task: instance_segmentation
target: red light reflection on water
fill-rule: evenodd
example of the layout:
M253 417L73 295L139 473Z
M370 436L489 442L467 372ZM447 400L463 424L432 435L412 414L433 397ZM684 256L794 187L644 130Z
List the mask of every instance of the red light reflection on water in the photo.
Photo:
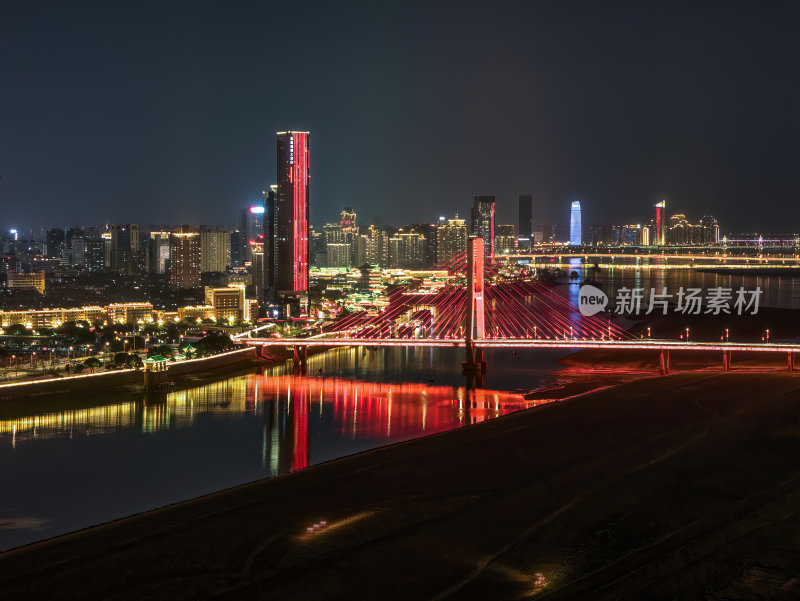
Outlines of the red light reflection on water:
M275 418L272 422L276 428L288 418L292 430L278 436L282 449L291 450L291 462L284 456L280 463L285 467L280 471L301 469L309 465L309 422L325 412L327 421L332 420L337 437L355 440L383 440L387 443L399 441L479 422L550 401L546 400L526 401L520 393L447 386L432 386L420 383L394 384L330 378L295 376L254 376L248 383L248 396L257 404L265 400L275 399Z

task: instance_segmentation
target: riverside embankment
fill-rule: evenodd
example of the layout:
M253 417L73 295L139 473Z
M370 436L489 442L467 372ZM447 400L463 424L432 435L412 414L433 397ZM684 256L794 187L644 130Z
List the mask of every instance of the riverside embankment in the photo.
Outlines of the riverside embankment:
M544 594L550 599L651 599L796 598L800 591L798 554L800 486L795 459L800 449L800 376L788 373L721 373L695 372L640 380L436 435L351 456L0 554L0 591L12 599L270 599L515 599Z
M105 392L123 387L141 385L143 381L143 371L135 369L117 370L39 380L16 382L0 385L0 401L67 394ZM254 347L246 347L207 357L176 362L168 364L167 378L171 379L213 371L224 370L260 363L265 361L259 357Z

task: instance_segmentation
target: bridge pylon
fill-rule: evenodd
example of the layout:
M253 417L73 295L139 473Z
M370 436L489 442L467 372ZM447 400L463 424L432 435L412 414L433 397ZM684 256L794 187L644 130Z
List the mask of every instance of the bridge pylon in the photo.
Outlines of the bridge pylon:
M485 338L484 282L484 240L479 237L470 237L467 243L467 279L468 297L465 330L466 361L462 364L465 371L486 371L486 363L483 359L483 349L475 346L474 342Z

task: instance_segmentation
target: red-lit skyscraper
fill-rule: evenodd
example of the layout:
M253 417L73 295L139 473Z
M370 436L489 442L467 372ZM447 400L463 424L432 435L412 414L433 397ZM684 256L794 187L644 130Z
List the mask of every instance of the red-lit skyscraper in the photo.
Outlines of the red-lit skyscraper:
M666 201L663 200L655 205L655 238L654 245L664 246L665 242L665 223L666 219L665 210Z
M301 296L308 290L309 242L309 132L286 131L277 133L277 186L275 200L275 288L279 296Z

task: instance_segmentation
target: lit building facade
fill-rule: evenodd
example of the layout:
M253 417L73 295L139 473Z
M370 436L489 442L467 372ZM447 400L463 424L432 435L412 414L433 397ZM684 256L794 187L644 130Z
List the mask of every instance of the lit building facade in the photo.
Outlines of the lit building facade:
M340 229L343 235L354 235L358 233L358 228L356 224L356 220L357 216L355 211L350 207L345 207L340 216Z
M517 249L516 239L513 225L504 225L498 224L495 228L495 236L496 254L509 254L514 253Z
M653 241L653 245L662 246L666 244L666 201L663 200L655 205L654 228L655 232L655 236Z
M249 321L256 315L257 309L257 303L256 299L250 299L246 297L245 286L231 286L222 288L205 287L205 300L206 306L211 307L213 312L213 318L218 321L231 321L242 320Z
M440 224L437 230L437 262L439 266L444 266L460 254L466 252L466 248L468 235L466 224L464 219L459 219L457 213L454 218L445 220L447 221Z
M3 328L16 324L20 324L33 328L50 327L55 328L69 321L85 321L92 323L107 319L107 310L98 306L88 306L79 308L69 309L58 308L52 309L17 311L0 311L0 324Z
M327 267L336 268L346 268L351 266L351 244L347 243L331 243L327 245Z
M310 197L309 183L310 165L308 132L277 132L277 174L275 234L276 255L275 260L275 285L278 295L298 296L306 294L308 289L309 245L309 225L308 221Z
M166 273L170 257L170 243L169 232L163 231L151 231L148 243L148 272L152 274L157 274L162 275Z
M114 323L145 323L153 320L153 305L149 303L117 303L108 305L107 310L108 321Z
M45 294L45 273L40 271L29 273L17 272L13 270L6 270L7 286L10 289L33 289L41 294Z
M170 234L170 251L169 280L171 287L187 289L199 287L201 283L201 258L200 235L198 231L188 226L184 226Z
M579 200L571 203L570 220L570 238L569 243L572 245L582 245L582 230L581 207Z
M248 262L252 260L251 248L251 242L255 241L259 241L264 234L264 217L266 210L265 206L260 205L256 205L240 210L240 216L239 231L243 235L239 236L240 250L240 258L241 262Z
M485 254L493 260L495 253L495 197L476 195L474 197L471 215L471 235L481 237L484 241Z
M227 267L231 265L231 243L230 232L219 229L208 229L204 226L200 226L201 266L201 272L224 272Z

